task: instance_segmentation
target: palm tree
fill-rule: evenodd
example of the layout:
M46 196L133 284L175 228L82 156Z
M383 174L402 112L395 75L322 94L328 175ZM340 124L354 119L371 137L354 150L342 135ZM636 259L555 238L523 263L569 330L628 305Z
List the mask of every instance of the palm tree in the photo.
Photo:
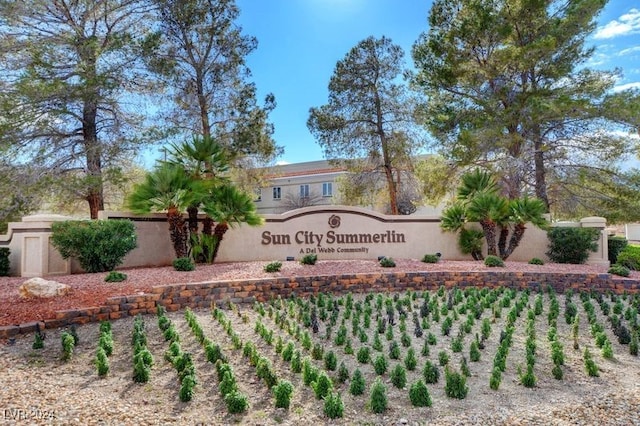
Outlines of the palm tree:
M215 188L210 197L203 203L203 211L217 223L213 232L215 238L217 243L211 260L214 260L217 255L220 245L227 230L237 224L245 223L251 226L257 226L263 223L262 217L257 214L256 207L251 196L231 185L222 185Z
M128 208L137 213L166 212L169 224L170 237L177 258L186 257L188 252L187 247L187 225L183 216L184 210L203 194L205 188L201 183L192 180L185 172L183 168L167 163L158 166L150 173L146 175L144 182L135 186L127 201Z
M514 227L508 246L501 256L505 260L517 248L524 235L526 228L526 223L531 223L536 226L541 228L547 226L547 222L543 216L546 211L546 206L542 200L535 198L530 198L526 197L510 201L509 206L510 213L509 218Z
M217 140L210 136L194 136L191 141L180 144L172 144L168 150L169 158L167 162L182 168L192 180L203 180L212 186L228 182L226 175L229 169L229 156L226 150ZM198 239L198 210L204 199L195 199L187 209L189 220L189 231L192 239ZM203 226L203 234L211 235L213 224L210 217L206 217Z
M465 227L466 222L478 222L482 228L482 233L487 243L487 254L498 256L504 259L511 255L522 239L528 221L539 227L546 225L543 215L545 211L545 205L539 200L526 197L509 201L499 194L499 187L491 174L477 169L472 172L463 175L461 184L458 190L458 201L443 212L441 226L444 230L454 232L460 231L459 243L463 253L471 253L474 259L482 259L481 245L478 240L478 231L474 231Z

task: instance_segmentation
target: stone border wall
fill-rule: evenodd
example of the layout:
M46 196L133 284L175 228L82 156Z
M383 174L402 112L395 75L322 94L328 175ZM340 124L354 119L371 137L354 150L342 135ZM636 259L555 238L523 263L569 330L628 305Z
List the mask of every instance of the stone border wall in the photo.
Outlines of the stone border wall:
M138 314L155 313L158 305L165 306L168 311L175 311L186 308L209 308L213 302L229 300L235 303L251 303L256 300L266 301L275 296L288 297L293 293L303 297L322 292L335 294L377 292L394 292L436 290L443 284L446 288L485 287L506 287L521 290L528 288L535 290L551 285L559 294L570 288L575 291L588 290L636 293L640 292L640 280L614 278L609 274L571 274L549 273L497 272L428 272L353 274L334 276L295 277L253 280L210 282L169 285L154 287L150 293L138 295L111 297L101 306L59 311L53 319L11 326L0 327L0 338L7 338L18 334L35 332L38 326L51 329L77 324L132 317Z

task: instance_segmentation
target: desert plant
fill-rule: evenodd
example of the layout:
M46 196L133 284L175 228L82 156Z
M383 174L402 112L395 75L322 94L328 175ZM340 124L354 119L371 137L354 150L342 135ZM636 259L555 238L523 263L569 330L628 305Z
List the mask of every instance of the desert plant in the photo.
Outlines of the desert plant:
M349 371L346 366L344 362L341 362L340 366L338 368L337 375L337 379L339 383L343 383L347 381L350 377Z
M422 259L422 262L427 263L437 263L441 257L437 255L439 254L425 254Z
M282 262L278 261L273 261L264 266L264 271L268 273L280 272L282 266Z
M96 357L95 361L97 370L99 376L102 377L108 374L110 368L108 358L103 348L99 346L96 352Z
M127 278L127 274L117 271L111 271L106 275L105 279L105 282L121 282L126 280Z
M70 333L66 332L61 332L61 343L63 352L62 356L63 360L68 361L72 358L75 345L75 339Z
M317 261L317 255L315 254L308 254L304 256L303 256L301 260L300 261L301 264L306 265L315 265Z
M531 259L530 259L528 263L534 265L544 265L544 261L542 259L535 257Z
M32 345L32 349L43 349L44 347L44 334L38 329L36 333L34 335L34 341Z
M324 408L324 413L328 418L333 419L342 417L344 412L344 404L339 393L337 392L331 392L325 397Z
M111 271L122 262L125 255L137 246L137 239L133 222L126 220L100 220L86 221L71 221L53 222L52 227L51 241L64 259L77 258L82 268L88 273Z
M374 369L377 375L382 375L386 373L388 367L388 363L384 355L383 354L379 354L376 358L373 363Z
M103 348L107 356L111 356L111 355L113 351L114 344L113 339L111 335L111 333L107 333L103 332L100 336L99 341L99 347Z
M349 392L354 396L362 395L364 393L366 385L365 379L362 373L359 369L356 369L353 374L349 389Z
M319 373L317 368L312 364L311 360L306 356L302 362L302 373L303 383L308 386L311 386L311 383L315 382L317 378Z
M388 401L386 392L386 388L378 376L374 382L371 389L369 404L373 412L378 414L383 412L387 409Z
M555 364L552 370L552 374L554 378L558 380L562 380L563 378L563 371L559 364Z
M400 364L396 364L396 366L391 370L390 375L391 381L397 388L401 389L405 387L407 379L406 376L406 369Z
M444 351L440 351L438 354L438 359L440 366L446 366L449 362L450 359L448 354Z
M311 385L312 389L313 389L317 399L322 399L326 397L333 389L333 384L331 380L327 374L323 371L318 374L317 378Z
M176 271L186 272L195 270L195 265L190 257L182 257L180 258L174 259L172 263L173 266Z
M536 377L533 371L533 365L528 363L526 371L524 374L519 374L520 381L522 385L529 388L534 387L537 381Z
M424 380L419 379L418 381L413 383L410 387L409 394L411 403L415 407L430 407L432 404L432 400L428 391L427 387L423 381Z
M451 398L462 399L466 398L469 389L466 383L466 377L462 374L458 372L449 370L448 367L445 371L445 392L447 396Z
M438 367L429 360L428 359L425 363L423 370L423 378L427 384L433 384L438 382L439 378L439 371Z
M502 372L500 368L496 367L494 367L492 371L492 373L490 377L490 381L489 385L492 390L497 390L499 387L501 382L501 378Z
M590 352L587 347L585 350L583 354L584 365L588 375L592 377L596 377L599 376L599 369L594 361Z
M289 381L285 380L280 380L277 385L273 387L273 392L276 400L275 404L276 408L280 408L289 409L291 399L294 389L293 385Z
M365 346L359 348L357 355L357 359L360 363L365 364L369 362L370 360L370 348Z
M224 399L228 412L232 414L236 414L241 413L247 410L249 404L247 396L243 394L237 390L235 390L225 396Z
M415 354L415 350L413 348L409 348L406 355L404 359L404 364L407 370L411 371L415 370L415 369L417 365L417 358Z
M611 274L620 276L627 277L630 275L630 269L625 266L618 264L614 264L608 269L608 273Z
M390 344L389 349L389 355L390 359L398 360L399 359L401 354L400 348L397 342L393 340Z
M232 370L230 366L222 370L222 379L219 384L218 388L220 392L223 397L232 392L238 389L236 380Z
M599 229L591 228L555 227L549 229L547 233L549 240L549 249L547 253L551 261L559 263L582 264L588 259L589 251L595 252L597 248L596 242L600 234Z
M392 258L388 257L382 257L379 261L380 266L385 267L395 267L396 265L395 261Z
M145 383L149 381L151 371L150 367L145 364L142 357L138 357L134 364L134 371L133 378L134 382L139 383Z
M638 340L639 340L638 336L638 332L634 332L636 333L632 333L631 339L629 345L629 351L631 355L638 356L638 349L639 345Z
M337 357L333 351L328 351L324 356L324 363L325 369L329 370L330 371L335 371L337 366Z
M469 353L469 357L472 362L477 362L479 361L481 357L481 353L479 349L479 345L477 340L475 340L470 344Z
M497 256L490 255L485 258L484 263L486 266L491 267L503 267L505 266L504 262L501 258Z

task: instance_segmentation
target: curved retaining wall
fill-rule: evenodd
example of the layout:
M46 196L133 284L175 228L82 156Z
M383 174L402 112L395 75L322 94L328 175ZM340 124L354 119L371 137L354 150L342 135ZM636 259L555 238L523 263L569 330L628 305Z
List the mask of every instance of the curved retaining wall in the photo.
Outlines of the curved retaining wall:
M169 285L154 287L150 293L138 295L111 297L101 306L59 311L54 319L17 325L0 327L0 338L7 338L17 334L34 332L37 327L54 328L105 320L113 320L148 313L155 313L157 305L165 306L168 311L175 311L185 308L209 308L213 302L229 300L235 303L251 303L256 300L265 301L278 296L285 298L293 293L302 297L323 292L328 293L403 292L407 290L436 290L443 284L446 288L459 287L506 287L521 290L529 288L535 290L552 286L559 294L570 288L575 291L588 290L636 293L640 292L640 280L624 279L607 274L574 274L507 272L427 272L354 274L335 276L315 276L233 281L223 281Z

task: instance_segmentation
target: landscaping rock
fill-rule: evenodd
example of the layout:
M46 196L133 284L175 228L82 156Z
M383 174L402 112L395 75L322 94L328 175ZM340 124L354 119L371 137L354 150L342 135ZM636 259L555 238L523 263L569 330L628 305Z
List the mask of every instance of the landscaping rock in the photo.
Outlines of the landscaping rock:
M26 281L19 287L18 291L21 298L45 298L59 296L68 294L71 286L54 281L47 280L37 277L36 278L32 278Z

